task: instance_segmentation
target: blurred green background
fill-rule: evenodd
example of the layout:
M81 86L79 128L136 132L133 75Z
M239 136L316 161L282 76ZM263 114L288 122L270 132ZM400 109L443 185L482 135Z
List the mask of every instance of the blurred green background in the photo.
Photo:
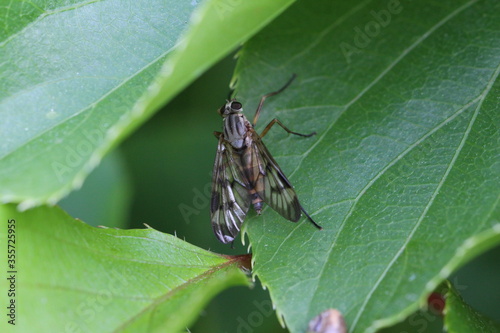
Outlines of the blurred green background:
M61 201L60 205L73 216L93 225L124 228L144 228L144 223L165 233L174 234L190 243L215 252L232 255L247 253L248 240L244 247L238 239L234 244L235 248L219 243L212 232L209 214L209 201L211 177L217 142L212 132L221 130L222 122L215 110L223 104L229 93L229 85L236 62L233 54L221 61L199 78L103 160L101 164L88 178L82 188ZM257 280L252 289L241 287L229 289L216 297L207 307L195 325L190 328L190 332L235 332L239 333L262 332L287 332L279 325L276 315L272 310L268 292L263 289ZM498 262L500 251L500 246L488 252L462 268L450 278L452 282L468 303L477 310L500 322L498 307L500 303L500 266ZM408 318L405 322L382 331L386 333L399 332L440 332L442 327L441 319L429 312L418 312ZM247 114L252 115L253 110L246 110Z

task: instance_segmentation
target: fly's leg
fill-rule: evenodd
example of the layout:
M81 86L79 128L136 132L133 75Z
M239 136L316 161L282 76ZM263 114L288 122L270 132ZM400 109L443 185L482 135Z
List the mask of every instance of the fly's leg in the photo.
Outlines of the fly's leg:
M220 132L214 131L213 133L216 138L219 139L222 134L222 132Z
M263 96L262 97L260 101L255 114L254 117L252 125L255 127L256 124L260 114L262 108L265 101L267 97L273 96L278 94L285 90L292 82L296 77L296 74L293 74L291 78L289 80L283 87L276 91L267 94Z
M274 92L269 93L263 96L260 101L255 114L252 125L255 127L261 112L264 103L267 97L273 96L280 93L286 89L292 82L296 78L296 74L293 74L289 80L283 87L278 90ZM259 137L264 137L271 128L276 123L282 127L286 131L291 134L292 134L304 137L308 137L312 136L316 134L316 131L309 134L303 134L292 131L288 129L285 125L275 118L268 124Z
M261 138L264 137L274 124L278 124L279 125L287 132L291 134L292 134L304 137L310 137L316 134L316 132L314 132L307 134L303 134L295 132L290 130L282 123L276 118L274 118L266 127L262 132L260 135Z

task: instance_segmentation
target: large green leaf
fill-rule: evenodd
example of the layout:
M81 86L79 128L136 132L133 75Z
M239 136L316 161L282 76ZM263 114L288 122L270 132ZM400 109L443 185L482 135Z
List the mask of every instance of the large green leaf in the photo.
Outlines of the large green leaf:
M304 332L309 320L329 307L342 311L351 332L370 332L398 321L416 309L430 292L455 269L483 249L498 243L476 244L474 252L468 253L470 241L480 232L486 240L499 233L500 167L500 48L500 3L494 0L474 1L358 1L298 2L244 46L235 76L238 81L237 94L250 116L261 96L282 86L293 72L299 74L294 83L283 93L268 100L260 122L260 129L275 115L293 130L304 133L317 130L317 137L304 138L288 135L279 128L273 130L264 140L295 186L304 207L325 230L319 232L305 219L295 225L268 209L262 216L250 219L246 224L254 255L254 272L268 288L278 312L292 332Z
M8 325L4 317L1 323L3 333L6 327L13 328L12 332L126 332L175 332L183 330L191 324L206 303L220 291L235 285L248 285L248 279L239 267L246 257L224 257L189 244L177 238L151 229L137 230L99 229L75 220L58 208L41 207L19 213L13 205L0 206L1 225L0 236L1 243L6 245L8 224L16 233L8 232L9 238L15 239L16 262L8 270L5 259L1 264L2 271L15 270L15 297L7 297L6 291L1 294L2 304L9 304L11 298L16 300L16 327ZM4 277L0 286L3 291L8 290Z
M268 1L264 0L246 1L209 0L198 7L197 1L121 1L106 0L81 3L64 1L18 2L0 7L2 11L0 51L0 134L0 202L21 202L21 209L45 202L54 203L73 188L80 186L86 176L102 158L103 154L132 130L149 118L156 109L167 101L207 68L257 31L288 6L293 0Z

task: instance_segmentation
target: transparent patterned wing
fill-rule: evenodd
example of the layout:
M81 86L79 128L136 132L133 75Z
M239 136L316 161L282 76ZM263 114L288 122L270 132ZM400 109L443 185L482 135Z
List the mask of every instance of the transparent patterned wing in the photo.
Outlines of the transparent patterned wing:
M256 132L254 130L253 135L253 145L259 156L260 174L255 185L258 194L263 201L285 218L296 223L300 218L302 209L292 185L282 171L277 163L269 152Z
M232 147L226 146L223 135L224 134L220 134L216 157L214 165L212 183L211 206L211 221L213 230L217 238L223 243L231 243L240 231L240 227L245 218L251 203L248 189L248 185L244 180L239 169L232 156Z

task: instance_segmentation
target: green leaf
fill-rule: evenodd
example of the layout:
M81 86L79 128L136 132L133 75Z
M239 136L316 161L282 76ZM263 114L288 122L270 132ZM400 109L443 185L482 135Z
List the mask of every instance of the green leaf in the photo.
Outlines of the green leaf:
M446 299L444 317L446 330L450 333L475 332L492 332L490 333L500 332L500 326L492 320L477 312L466 303L458 293L456 289L447 280L445 284L446 292L444 295Z
M156 331L174 332L183 330L191 324L201 310L212 297L224 289L238 285L248 285L248 279L239 267L246 257L225 257L199 248L174 237L151 229L137 230L99 229L75 220L58 208L41 207L20 213L13 205L0 206L1 226L0 237L3 245L7 240L7 224L15 226L15 240L16 260L15 267L5 268L6 260L2 260L1 271L16 270L16 301L17 307L15 332L58 332L69 331L98 332L152 332ZM8 304L7 293L2 293L2 304ZM1 290L7 290L5 279L1 279Z
M55 1L37 4L22 2L4 8L0 46L0 104L2 140L0 144L0 201L5 202L20 202L23 209L45 202L55 203L72 189L80 186L87 175L99 162L108 150L151 116L155 111L216 61L221 58L261 28L288 6L293 0L268 1L264 0L246 1L210 0L198 6L196 1L127 1L118 3L108 0L83 3Z
M328 308L338 309L344 316L351 332L371 332L399 321L417 309L436 286L461 264L481 251L498 243L500 212L500 80L500 3L494 0L472 1L363 1L353 5L351 1L298 2L246 44L241 53L235 77L238 81L237 94L250 118L261 96L282 86L294 72L299 75L289 88L279 95L268 99L258 127L262 129L271 118L277 117L292 130L303 133L318 132L314 138L304 138L288 135L279 128L273 129L264 141L294 185L303 206L325 230L319 232L305 218L296 224L286 221L270 209L245 223L254 255L254 272L268 289L280 316L292 332L304 332L309 320Z

